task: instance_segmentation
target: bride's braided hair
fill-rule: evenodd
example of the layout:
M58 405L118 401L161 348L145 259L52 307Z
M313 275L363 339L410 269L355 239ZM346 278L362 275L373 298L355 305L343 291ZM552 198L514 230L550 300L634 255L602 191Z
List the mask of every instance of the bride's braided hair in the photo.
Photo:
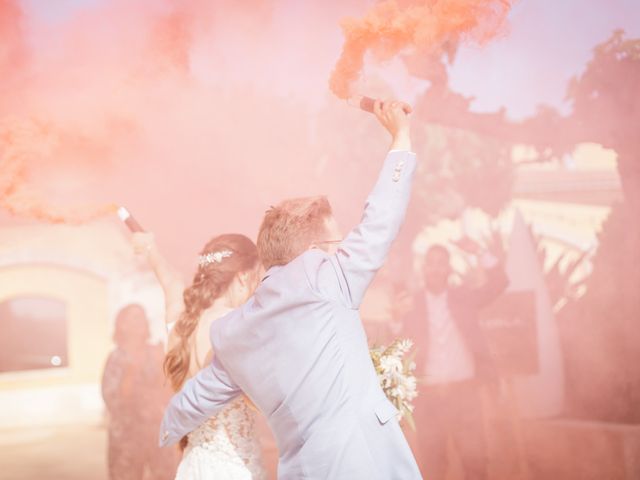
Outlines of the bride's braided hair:
M191 351L197 326L203 312L211 306L217 298L224 294L237 274L254 268L258 262L257 250L255 244L246 236L238 234L223 234L209 241L201 253L201 259L209 254L209 260L201 262L190 286L186 288L183 294L185 308L175 325L172 333L177 337L177 341L169 350L164 359L164 371L175 391L179 390L186 379L190 369ZM226 252L225 256L219 253Z

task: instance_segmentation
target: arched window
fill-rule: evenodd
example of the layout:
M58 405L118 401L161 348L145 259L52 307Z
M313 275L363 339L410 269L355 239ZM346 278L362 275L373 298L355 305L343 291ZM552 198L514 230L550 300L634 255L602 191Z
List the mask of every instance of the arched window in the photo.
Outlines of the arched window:
M68 363L66 304L58 299L36 296L22 296L9 299L0 303L0 372L10 372L67 367Z

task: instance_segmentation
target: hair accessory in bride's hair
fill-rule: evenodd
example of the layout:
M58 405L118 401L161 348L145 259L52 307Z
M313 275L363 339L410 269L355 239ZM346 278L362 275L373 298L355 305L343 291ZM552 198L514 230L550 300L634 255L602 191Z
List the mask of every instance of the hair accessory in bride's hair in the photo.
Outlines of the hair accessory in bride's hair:
M224 258L232 257L233 252L229 250L222 250L219 251L208 253L204 255L200 255L198 258L198 262L201 267L205 266L212 263L221 263Z

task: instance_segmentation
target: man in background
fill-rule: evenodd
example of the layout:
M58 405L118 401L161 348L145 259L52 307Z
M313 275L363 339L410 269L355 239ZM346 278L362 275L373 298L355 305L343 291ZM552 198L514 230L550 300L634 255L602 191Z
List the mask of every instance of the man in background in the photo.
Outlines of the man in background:
M497 376L478 318L480 309L495 300L506 288L508 281L501 261L495 256L481 250L477 243L466 237L457 244L460 248L477 257L485 277L476 287L454 286L450 282L453 272L449 250L445 246L437 244L430 247L425 256L422 268L424 287L417 292L405 308L407 312L404 324L408 335L416 344L416 376L419 382L419 395L416 401L414 414L417 426L418 449L416 453L423 475L433 480L445 479L449 462L447 452L448 441L451 437L461 459L466 480L487 480L487 449L482 415L481 392L482 385L496 382Z

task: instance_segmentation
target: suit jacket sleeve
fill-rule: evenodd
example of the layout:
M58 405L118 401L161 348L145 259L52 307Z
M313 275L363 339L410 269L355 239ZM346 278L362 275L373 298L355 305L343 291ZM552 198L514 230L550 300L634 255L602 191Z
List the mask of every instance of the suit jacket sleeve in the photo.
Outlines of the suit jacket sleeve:
M347 236L341 243L336 254L331 258L331 262L340 282L340 290L347 304L352 308L358 308L370 283L383 264L403 222L410 196L412 182L416 166L415 154L407 151L391 151L387 156L378 179L367 200L361 222Z
M238 386L234 383L217 358L214 357L212 363L203 369L195 376L186 382L181 391L173 396L165 412L160 431L160 446L166 446L176 443L185 435L194 430L209 418L217 413L229 402L238 396L241 392Z

